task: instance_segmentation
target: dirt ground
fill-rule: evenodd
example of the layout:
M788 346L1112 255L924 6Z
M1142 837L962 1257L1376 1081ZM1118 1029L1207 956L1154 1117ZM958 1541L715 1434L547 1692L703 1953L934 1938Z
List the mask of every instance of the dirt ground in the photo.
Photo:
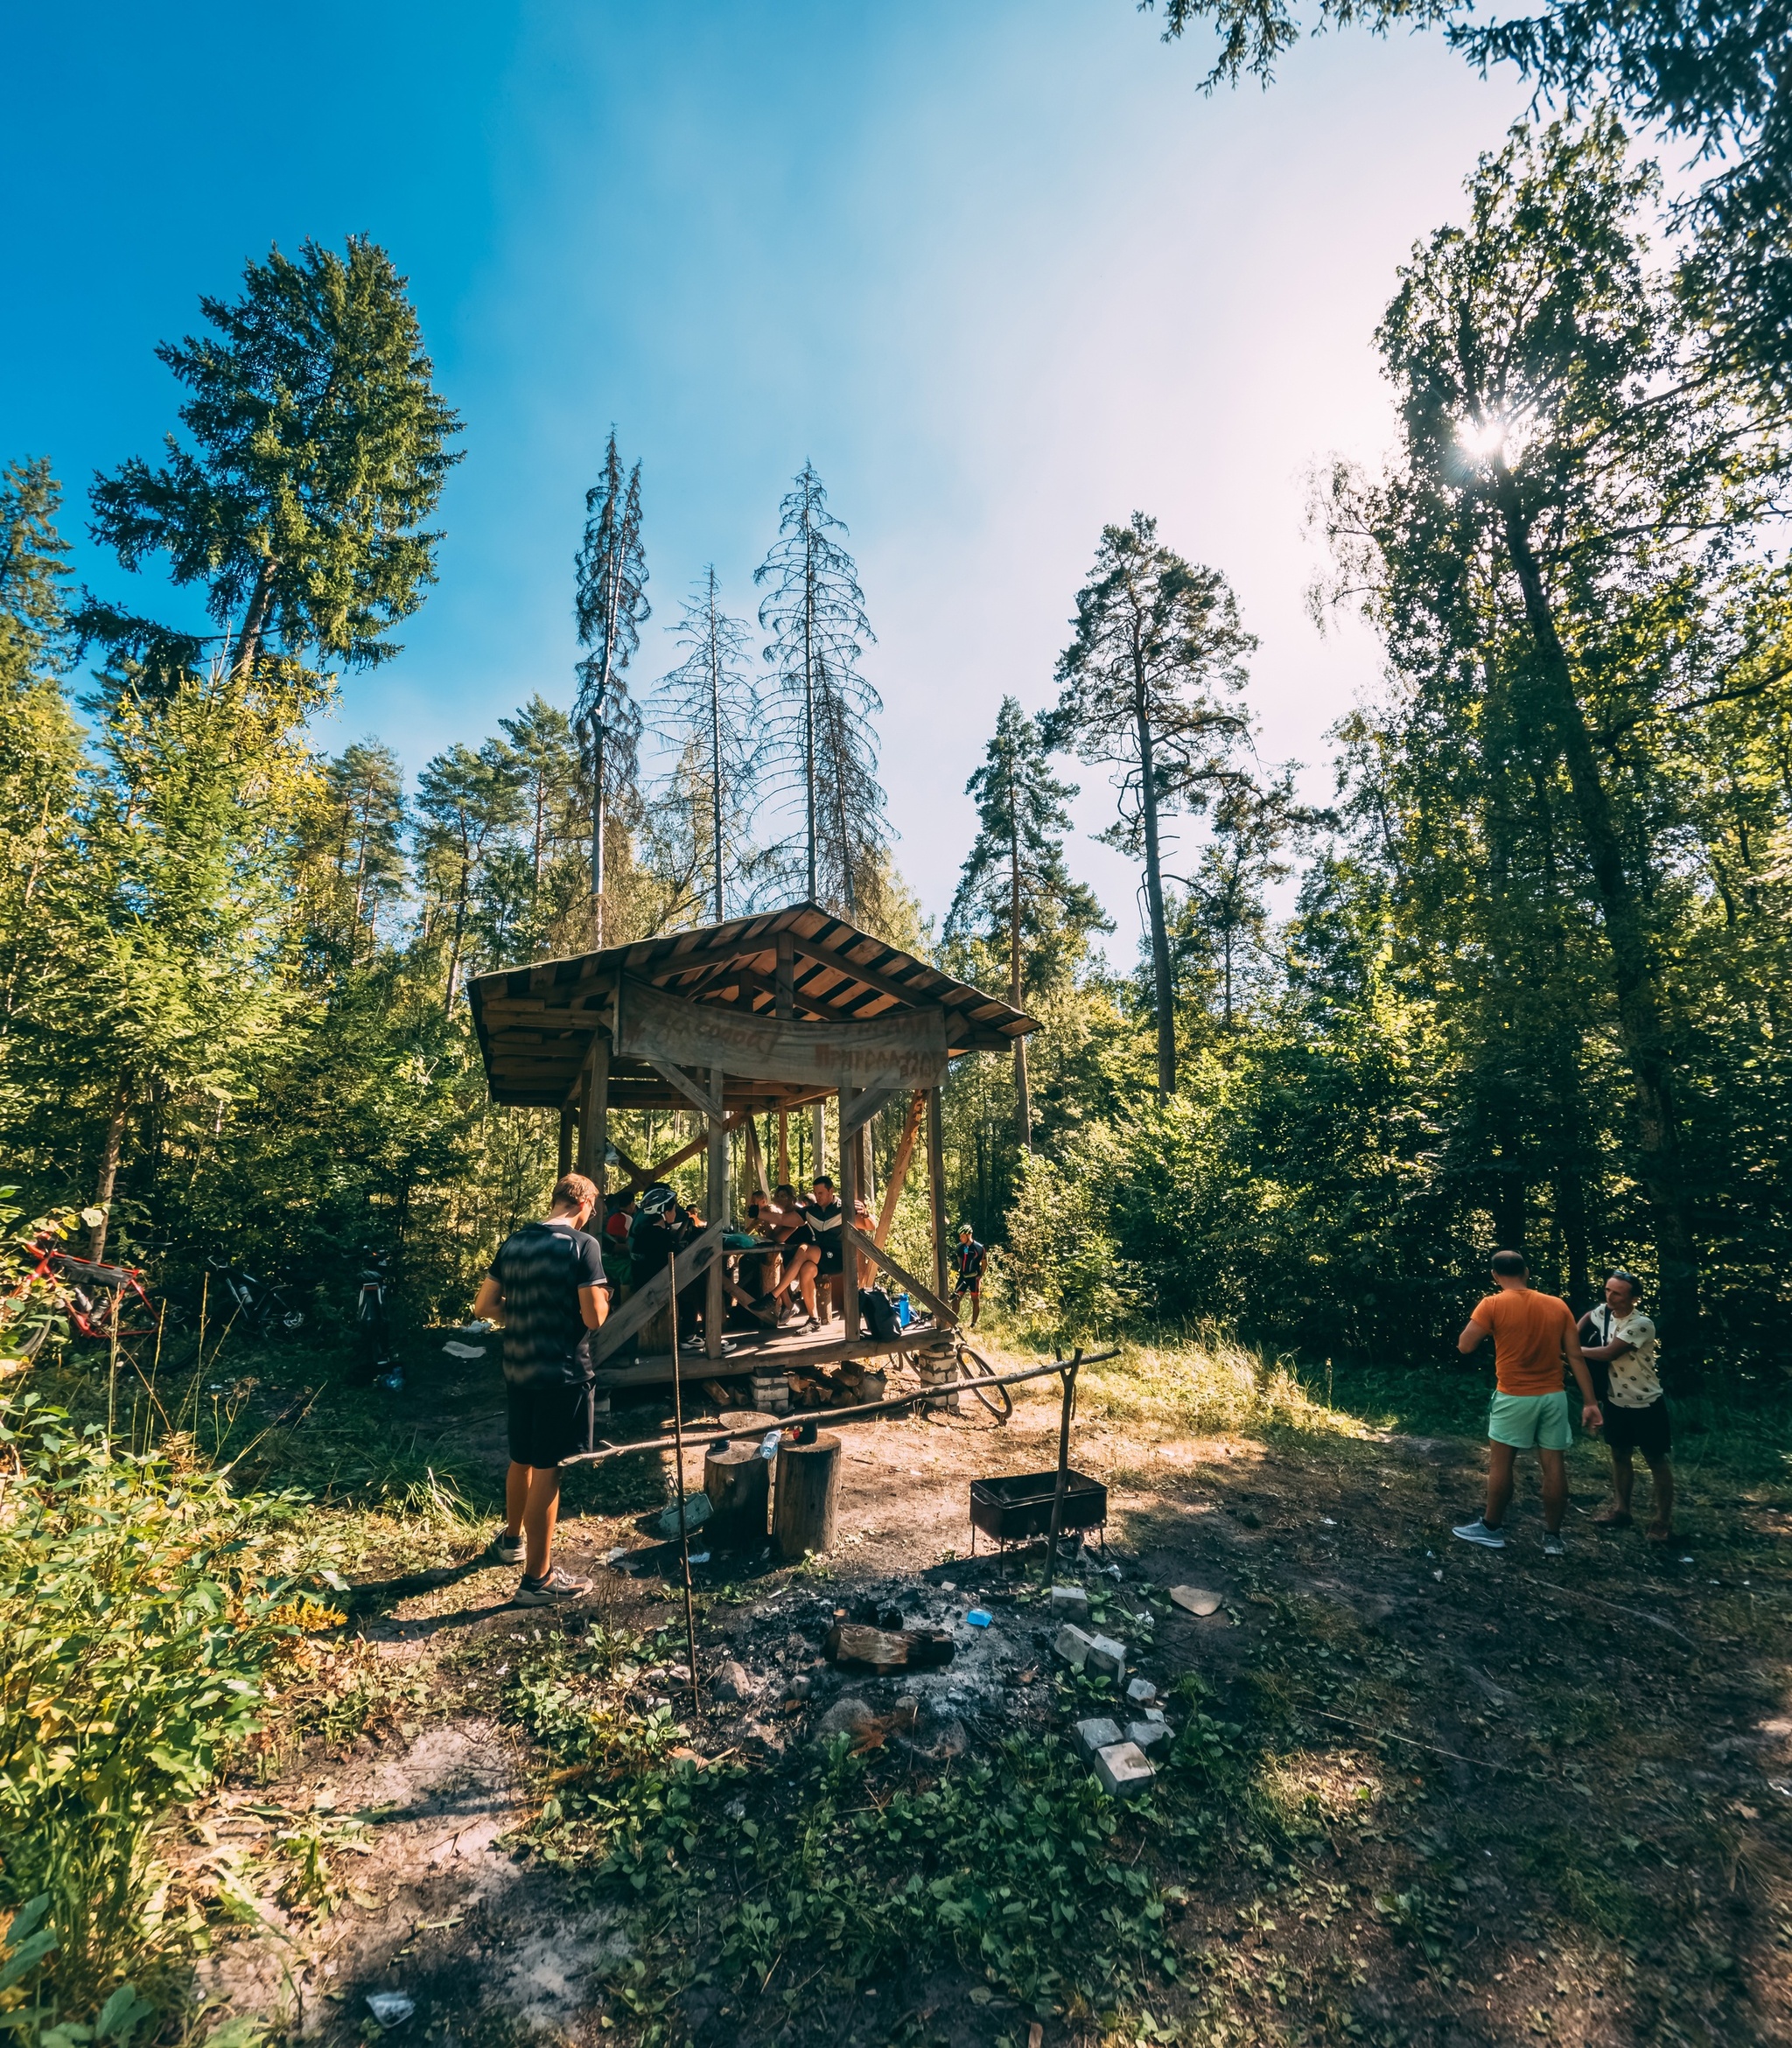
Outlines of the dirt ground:
M1600 1452L1577 1450L1566 1560L1544 1559L1533 1475L1522 1485L1505 1554L1475 1552L1448 1534L1480 1499L1479 1444L1337 1427L1187 1436L1105 1379L1084 1387L1071 1457L1110 1486L1107 1546L1056 1575L1088 1586L1178 1730L1200 1709L1228 1729L1248 1785L1202 1828L1136 1833L1182 1966L1148 2007L1078 2000L1034 2016L956 1965L813 1992L799 2009L713 1985L684 1992L649 2021L615 1989L632 1951L623 1898L556 1857L538 1830L556 1774L504 1705L513 1668L555 1638L682 1627L682 1606L655 1557L638 1573L606 1562L618 1548L645 1556L644 1513L668 1497L670 1452L569 1476L559 1558L594 1583L576 1614L513 1608L515 1573L485 1562L474 1532L431 1568L355 1574L334 1656L378 1671L385 1706L352 1730L275 1750L192 1817L189 1864L241 1879L237 1933L206 1964L206 1990L221 2003L323 2038L377 2038L367 1996L392 1990L415 2002L405 2038L445 2043L526 2038L1093 2043L1140 2040L1598 2044L1792 2041L1792 1701L1788 1672L1791 1475L1737 1479L1715 1468L1686 1490L1684 1539L1665 1549L1593 1530ZM979 1411L846 1428L839 1543L822 1566L715 1555L701 1565L697 1712L676 1652L637 1673L630 1697L644 1716L665 1702L689 1757L746 1769L740 1813L829 1727L853 1735L883 1786L936 1781L1014 1730L1064 1732L1076 1711L1032 1562L970 1556L969 1482L1054 1463L1059 1407L1050 1382L1021 1390L1006 1429ZM486 1364L444 1359L414 1376L388 1426L436 1469L502 1474L501 1401ZM895 1615L949 1629L960 1654L925 1678L848 1678L820 1653L831 1620ZM1222 1596L1207 1619L1166 1604L1165 1590L1191 1584ZM312 1858L312 1888L270 1885L275 1854ZM664 1408L647 1401L615 1416L612 1434L654 1430Z

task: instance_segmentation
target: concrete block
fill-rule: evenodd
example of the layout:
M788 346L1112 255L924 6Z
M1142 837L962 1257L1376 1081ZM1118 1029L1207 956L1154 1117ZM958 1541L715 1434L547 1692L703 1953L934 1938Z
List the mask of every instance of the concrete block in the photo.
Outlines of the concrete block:
M1108 1793L1122 1800L1135 1797L1147 1790L1155 1775L1152 1765L1138 1746L1131 1741L1122 1741L1099 1750L1094 1759L1095 1773Z
M1139 1751L1148 1756L1157 1745L1167 1744L1172 1733L1166 1722L1160 1718L1156 1720L1141 1720L1130 1722L1127 1730L1128 1738Z
M1093 1639L1080 1628L1072 1624L1066 1624L1059 1632L1054 1645L1055 1653L1075 1670L1082 1671L1093 1645Z
M1106 1676L1117 1681L1124 1677L1127 1658L1125 1646L1114 1639L1101 1635L1095 1635L1088 1639L1088 1646L1082 1667L1093 1676Z
M1146 1722L1162 1723L1166 1722L1166 1716L1163 1709L1155 1706L1149 1706L1143 1709L1140 1718Z
M1091 1717L1075 1723L1074 1731L1077 1741L1085 1754L1091 1757L1100 1751L1123 1740L1120 1728L1112 1719L1102 1717Z
M1154 1684L1142 1677L1134 1677L1126 1687L1126 1697L1134 1706L1144 1707L1157 1698L1157 1689Z
M1067 1622L1081 1622L1088 1619L1089 1602L1087 1591L1078 1584L1054 1584L1050 1590L1051 1611L1054 1617Z

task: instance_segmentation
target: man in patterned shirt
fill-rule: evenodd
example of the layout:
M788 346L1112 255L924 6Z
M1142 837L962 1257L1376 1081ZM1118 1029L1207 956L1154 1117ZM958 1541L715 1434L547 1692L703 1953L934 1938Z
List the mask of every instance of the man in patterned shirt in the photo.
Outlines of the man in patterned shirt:
M1671 1435L1668 1407L1656 1368L1657 1338L1652 1320L1642 1313L1640 1282L1622 1269L1614 1271L1605 1283L1605 1302L1580 1320L1583 1353L1600 1379L1609 1375L1609 1392L1601 1397L1614 1470L1614 1502L1592 1519L1598 1526L1618 1529L1632 1526L1633 1453L1640 1449L1650 1470L1656 1516L1645 1533L1650 1540L1664 1543L1671 1538L1674 1485L1670 1459Z

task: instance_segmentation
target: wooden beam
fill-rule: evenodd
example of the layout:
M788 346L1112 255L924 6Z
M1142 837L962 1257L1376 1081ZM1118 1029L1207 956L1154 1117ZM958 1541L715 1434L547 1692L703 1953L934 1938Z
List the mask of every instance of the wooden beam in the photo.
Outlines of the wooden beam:
M896 1154L883 1199L875 1232L876 1242L880 1248L886 1243L898 1202L909 1169L922 1115L926 1108L927 1090L916 1090L913 1094Z
M594 1368L634 1336L666 1304L670 1296L668 1273L660 1270L637 1289L592 1336L591 1354ZM712 1223L678 1257L682 1284L702 1276L721 1254L722 1231L719 1224ZM676 1342L676 1319L674 1316L674 1336Z
M876 1263L886 1269L909 1291L921 1299L943 1326L955 1327L958 1319L955 1311L948 1307L944 1300L910 1274L887 1251L849 1224L843 1224L850 1255L862 1251Z
M709 1122L707 1193L710 1227L725 1231L732 1217L729 1181L730 1148L727 1127L721 1108L724 1080L724 1070L718 1067L710 1069L710 1087L716 1107ZM705 1302L704 1345L706 1353L712 1360L720 1359L723 1350L723 1324L725 1314L724 1290L725 1260L718 1256L710 1263Z
M774 1366L800 1372L821 1366L900 1353L927 1354L935 1349L950 1357L944 1346L953 1333L912 1330L893 1339L866 1339L855 1343L834 1342L797 1348L770 1339L761 1346L750 1337L737 1340L742 1347L727 1353L710 1375L725 1378L746 1375L759 1366ZM658 1355L595 1373L594 1382L600 1390L671 1382L674 1360L668 1356Z
M794 934L787 929L777 933L774 991L775 1013L780 1019L792 1019L794 1014Z
M630 1192L637 1192L658 1180L704 1150L709 1143L706 1132L650 1169L640 1169L624 1159L630 1178L626 1185ZM752 1106L744 1106L728 1113L724 1126L731 1131L753 1113ZM812 1101L822 1101L823 1091L816 1091L813 1094L798 1096L794 1106L802 1106Z
M946 1233L942 1108L941 1090L937 1088L928 1090L928 1143L930 1214L933 1238L936 1290L943 1297L947 1286Z
M562 1103L559 1111L558 1148L556 1178L563 1178L572 1171L575 1115L571 1105Z
M672 1061L654 1058L648 1061L672 1087L683 1095L709 1121L721 1121L724 1114L718 1085L716 1094L706 1093L697 1082Z
M812 961L864 986L909 1003L924 1002L944 1007L956 1007L943 996L872 968L855 963L846 955L831 951L811 941L796 939L793 949ZM956 986L934 969L922 967L922 972L949 989Z
M584 1098L580 1120L579 1170L597 1184L601 1197L606 1185L606 1158L607 1144L609 1070L611 1041L606 1033L595 1034L585 1072Z
M842 1108L839 1136L844 1157L847 1140L901 1090L898 1088L880 1088L854 1092L855 1099L849 1112L844 1091L842 1094Z
M858 1181L857 1146L850 1134L856 1127L853 1118L862 1121L865 1103L874 1092L843 1088L839 1095L839 1131L838 1199L841 1206L843 1325L845 1340L856 1340L860 1335L858 1262L851 1247Z

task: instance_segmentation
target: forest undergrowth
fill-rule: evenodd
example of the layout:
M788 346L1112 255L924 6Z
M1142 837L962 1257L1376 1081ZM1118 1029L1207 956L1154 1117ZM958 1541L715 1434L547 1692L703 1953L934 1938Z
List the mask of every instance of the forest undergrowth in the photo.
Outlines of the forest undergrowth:
M465 1606L497 1503L491 1387L443 1375L409 1410L345 1382L339 1360L290 1348L215 1360L221 1430L107 1443L104 1357L45 1368L8 1401L0 1586L10 1644L0 1790L7 1803L4 2024L46 2048L292 2031L292 2010L201 1995L210 1961L256 1944L326 1944L368 1913L365 1870L390 1813L339 1809L325 1787L354 1757L402 1756L442 1729L493 1727L514 1748L520 1793L501 1844L512 1867L610 1928L592 2010L619 2040L937 2042L1278 2042L1563 2038L1728 2041L1774 2038L1792 1936L1787 1536L1792 1509L1783 1417L1717 1410L1683 1439L1684 1545L1667 1558L1589 1532L1603 1452L1576 1449L1572 1569L1552 1579L1525 1527L1506 1558L1450 1555L1446 1521L1474 1501L1477 1388L1452 1375L1402 1410L1389 1397L1415 1377L1333 1376L1228 1347L1163 1343L1090 1369L1082 1389L1075 1455L1116 1488L1118 1583L1090 1582L1162 1684L1177 1737L1148 1799L1116 1806L1075 1760L1068 1724L1109 1703L1101 1686L1064 1674L1032 1711L977 1723L964 1753L939 1763L897 1742L814 1741L798 1716L776 1753L753 1749L657 1676L683 1657L676 1590L654 1578L567 1616ZM830 1559L700 1583L704 1658L724 1655L785 1591L823 1611L889 1565L846 1543ZM665 1497L661 1458L569 1478L570 1540L596 1550ZM1028 1587L947 1549L908 1547L903 1569L983 1599L1019 1640L1046 1620ZM427 1968L416 2031L434 2040L515 2040L516 2017ZM1055 1404L1023 1404L1009 1437L935 1431L957 1478L1053 1436ZM1215 1585L1225 1605L1197 1631L1165 1597L1179 1580ZM195 1852L242 1812L267 1814L253 1854ZM361 2014L346 2001L322 2023L351 2039ZM618 1415L615 1430L657 1431L656 1408Z

